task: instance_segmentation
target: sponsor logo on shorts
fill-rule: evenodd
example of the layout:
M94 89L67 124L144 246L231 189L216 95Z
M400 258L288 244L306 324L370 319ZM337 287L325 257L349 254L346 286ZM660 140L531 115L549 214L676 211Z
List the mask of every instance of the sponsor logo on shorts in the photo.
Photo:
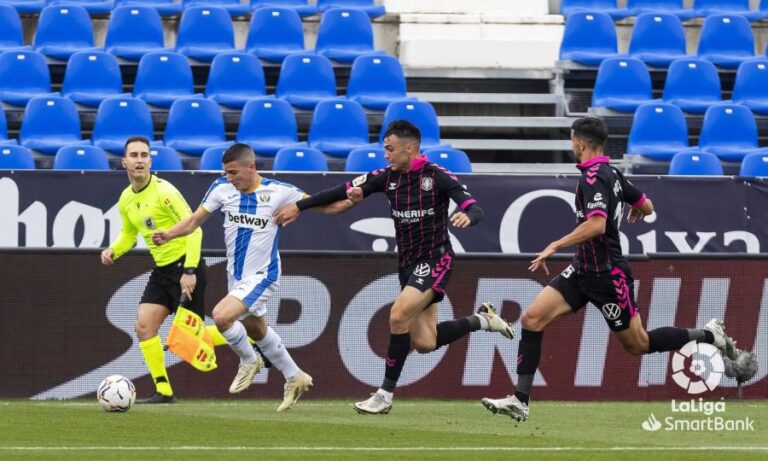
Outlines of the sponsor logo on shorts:
M417 277L425 277L429 275L431 269L428 263L421 263L414 269L413 274Z
M607 320L617 320L621 313L621 307L614 303L609 303L601 306L601 311L604 316Z

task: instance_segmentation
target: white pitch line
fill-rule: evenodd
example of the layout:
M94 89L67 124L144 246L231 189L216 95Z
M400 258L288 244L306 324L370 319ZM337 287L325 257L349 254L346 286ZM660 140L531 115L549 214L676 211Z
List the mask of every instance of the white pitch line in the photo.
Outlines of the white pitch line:
M739 451L746 452L755 451L759 452L768 451L768 446L745 447L729 446L687 447L343 447L321 446L316 447L306 446L279 446L271 447L255 446L251 447L243 446L224 446L220 447L208 446L180 446L174 447L158 446L136 447L73 446L51 447L20 447L0 447L0 451L154 451L158 450L173 451L294 451L342 451L365 452L406 452L417 451L470 452L563 452L571 451L578 452L598 451L603 452L646 451L679 451L683 452L714 451Z

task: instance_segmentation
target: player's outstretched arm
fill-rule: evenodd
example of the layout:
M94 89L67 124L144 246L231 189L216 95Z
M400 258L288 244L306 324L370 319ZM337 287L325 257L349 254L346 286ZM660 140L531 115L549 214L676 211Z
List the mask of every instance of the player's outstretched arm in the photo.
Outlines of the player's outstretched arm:
M529 271L537 271L540 267L544 269L546 274L549 275L549 271L546 265L546 259L561 249L577 245L604 234L606 225L606 218L600 215L594 215L579 225L570 233L560 239L549 244L531 263L529 267Z
M632 206L629 211L627 218L627 223L632 223L641 222L647 216L653 213L654 209L653 202L647 198L637 206Z
M155 245L160 246L175 238L191 234L205 222L211 214L201 206L191 215L176 224L166 231L158 231L153 234L152 239Z

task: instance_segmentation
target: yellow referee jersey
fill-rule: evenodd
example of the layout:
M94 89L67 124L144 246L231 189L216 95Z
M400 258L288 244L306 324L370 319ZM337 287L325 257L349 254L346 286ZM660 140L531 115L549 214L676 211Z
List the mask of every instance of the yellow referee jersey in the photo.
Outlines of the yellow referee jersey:
M184 268L194 268L198 265L201 253L202 231L199 227L190 235L174 239L159 247L153 244L152 235L156 230L166 230L193 213L179 191L171 183L151 175L148 185L138 192L134 192L130 184L122 193L119 200L119 209L122 221L122 228L117 238L110 246L114 251L115 260L130 250L136 242L138 232L143 237L157 266L164 266L170 264L186 255Z

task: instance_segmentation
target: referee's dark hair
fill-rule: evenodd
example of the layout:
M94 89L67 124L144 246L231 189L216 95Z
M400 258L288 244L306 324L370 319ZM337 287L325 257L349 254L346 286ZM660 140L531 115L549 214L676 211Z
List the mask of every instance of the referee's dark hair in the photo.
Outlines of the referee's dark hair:
M594 148L602 148L605 146L608 136L608 131L604 122L597 117L587 116L574 121L571 128L575 136L582 139Z
M229 162L247 160L251 162L255 161L255 154L252 148L248 144L240 143L235 143L226 149L222 157L222 164L231 163Z
M406 120L394 120L388 125L383 138L394 135L401 139L411 139L420 144L421 138L420 131L418 127Z
M128 145L134 142L139 142L144 143L149 149L150 145L150 141L147 137L138 135L137 136L133 136L128 138L125 142L124 147L124 155L127 150Z

